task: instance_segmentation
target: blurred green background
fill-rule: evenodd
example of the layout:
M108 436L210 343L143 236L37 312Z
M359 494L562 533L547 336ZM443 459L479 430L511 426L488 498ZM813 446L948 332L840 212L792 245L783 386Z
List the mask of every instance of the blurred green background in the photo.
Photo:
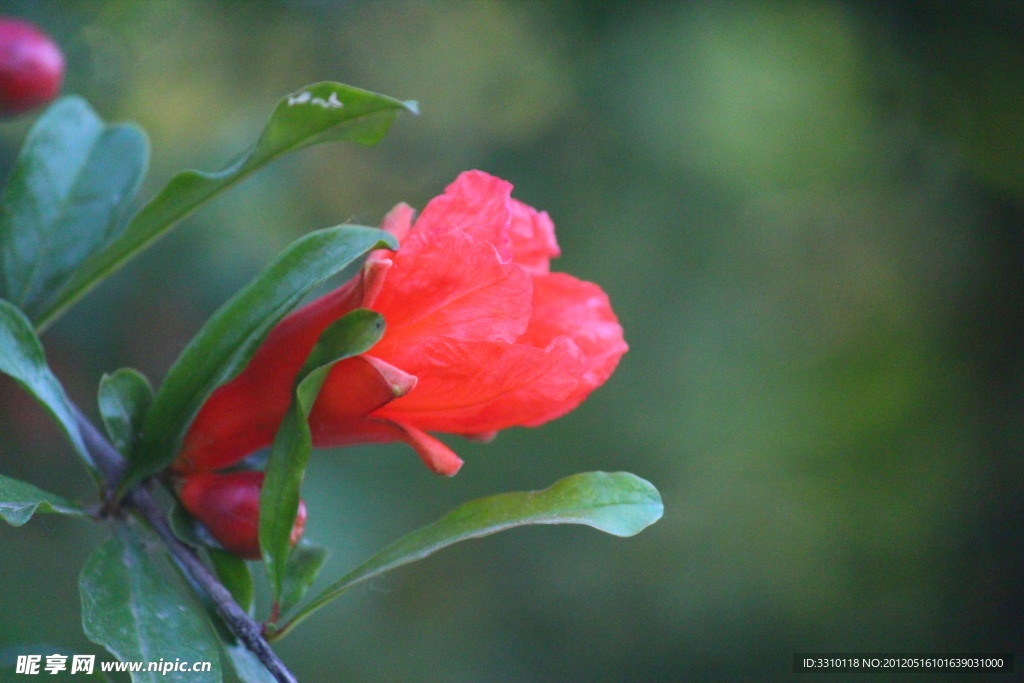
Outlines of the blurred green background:
M144 198L181 168L218 169L253 140L277 99L311 81L336 80L420 102L420 117L402 116L379 147L322 146L287 157L204 210L86 299L43 337L48 355L72 397L94 414L95 385L104 371L136 366L156 381L209 314L289 241L310 230L347 221L374 225L399 200L420 208L462 170L477 167L514 182L517 197L553 215L564 255L554 267L601 284L609 293L632 348L609 383L574 413L542 428L509 430L490 445L448 440L468 463L454 480L437 479L405 447L381 446L316 453L304 492L311 512L307 536L333 549L325 577L337 577L380 547L471 497L537 487L583 469L630 470L656 483L666 502L665 519L636 538L621 541L583 528L533 528L464 544L347 594L281 643L280 653L303 681L789 680L797 651L1022 651L1024 595L1022 544L1022 338L1024 334L1024 5L1012 2L437 2L6 0L2 12L33 20L60 40L69 61L65 92L83 94L106 119L137 121L152 138L152 164ZM42 516L20 529L0 528L0 653L101 652L80 634L77 573L103 529ZM90 484L45 416L7 380L0 382L0 472L86 500ZM0 122L0 171L5 175L33 118Z

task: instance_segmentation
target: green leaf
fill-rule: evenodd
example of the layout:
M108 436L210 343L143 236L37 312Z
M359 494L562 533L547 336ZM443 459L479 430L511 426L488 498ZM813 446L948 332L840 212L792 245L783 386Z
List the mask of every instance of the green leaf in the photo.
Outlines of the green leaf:
M315 287L337 273L349 278L372 250L379 248L397 249L395 239L386 232L371 228L346 226L313 232L294 242L261 273L215 313L185 349L170 369L146 417L141 444L125 478L122 489L167 466L173 461L185 431L202 404L217 386L227 381L243 368L271 328Z
M366 145L375 144L384 136L399 111L417 112L415 103L401 101L382 95L336 83L324 82L310 85L280 100L256 143L225 169L212 173L190 170L180 172L134 216L125 231L80 268L41 315L41 322L46 325L65 308L82 296L92 287L175 225L207 202L282 155L317 143L346 140Z
M237 674L237 680L247 683L274 683L276 679L264 666L256 655L249 650L226 625L216 606L203 588L185 573L181 574L193 591L192 595L201 605L206 614L209 625L213 630L219 643L231 666ZM169 519L173 532L182 540L191 545L219 549L214 545L206 545L205 541L195 539L192 534L193 528L205 529L191 518L179 505L173 504ZM227 586L237 601L238 595L231 587ZM232 558L244 563L240 558L228 555ZM218 570L218 574L223 584L224 578ZM211 561L216 561L211 553ZM227 555L226 550L221 552Z
M171 504L168 514L168 523L175 536L184 543L196 548L205 547L209 548L222 549L222 547L202 524L197 521L175 500Z
M124 457L130 460L139 438L144 418L153 400L153 390L144 375L130 368L122 368L111 374L106 374L100 379L98 400L99 408L106 431L113 444Z
M233 554L223 550L209 547L207 552L219 580L232 595L236 603L245 611L249 611L252 605L254 594L254 584L251 572L246 561Z
M279 601L282 592L288 557L291 548L290 537L297 515L300 497L299 492L312 449L311 435L304 415L293 402L280 425L270 450L267 474L260 492L259 537L262 556L275 602Z
M31 323L19 309L5 300L0 299L0 372L9 375L23 388L33 395L59 423L76 451L96 477L96 468L81 436L72 407L60 383L47 365L42 345L36 335Z
M132 125L105 125L83 99L73 96L60 98L40 117L24 143L0 202L0 294L37 319L73 271L115 235L144 175L148 160L148 147L144 132Z
M300 602L322 568L328 554L326 548L303 541L294 548L289 556L279 606L280 614L286 613Z
M651 483L630 473L589 472L569 476L540 491L503 493L465 503L439 520L400 539L330 586L301 610L281 629L272 635L277 639L322 606L357 584L394 569L424 558L452 544L524 525L539 524L583 524L620 537L633 536L658 520L663 515L663 505L659 493Z
M0 517L15 527L25 524L36 512L60 514L83 517L88 517L87 513L72 503L59 496L42 490L28 483L5 476L0 474Z
M257 656L235 637L229 633L224 633L222 640L222 646L239 680L245 683L277 683L277 680L259 660Z
M202 607L186 592L178 589L167 579L168 561L157 545L150 546L134 526L118 524L114 534L93 553L82 570L79 583L82 603L82 622L86 636L112 653L119 661L173 662L177 659L211 662L212 672L137 672L131 677L135 683L182 681L193 683L199 681L220 682L221 676L218 641L205 618Z
M334 322L324 330L296 378L292 403L279 428L271 447L260 497L259 538L263 557L275 600L281 597L287 571L291 532L296 518L300 497L300 489L312 448L311 436L307 420L309 413L330 370L338 361L355 356L368 350L383 336L385 326L383 316L369 309L356 309Z

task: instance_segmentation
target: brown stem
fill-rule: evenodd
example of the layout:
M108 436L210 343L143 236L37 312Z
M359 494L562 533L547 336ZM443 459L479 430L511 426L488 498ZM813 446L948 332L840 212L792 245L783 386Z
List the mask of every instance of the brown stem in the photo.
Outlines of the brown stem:
M192 549L178 539L170 528L166 515L145 487L137 487L124 497L123 506L142 517L165 545L177 564L193 585L201 588L229 629L260 661L279 683L295 683L296 679L277 656L263 636L260 627L234 600L229 592L199 558ZM106 496L116 487L126 468L125 460L76 406L72 405L82 437L106 483Z

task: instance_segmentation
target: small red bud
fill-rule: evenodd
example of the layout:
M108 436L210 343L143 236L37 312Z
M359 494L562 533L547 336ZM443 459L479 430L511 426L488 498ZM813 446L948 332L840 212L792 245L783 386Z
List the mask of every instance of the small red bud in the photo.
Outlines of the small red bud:
M27 21L6 17L0 17L0 116L10 116L25 112L45 104L57 96L60 91L64 70L64 58L57 44L46 34Z
M221 545L228 551L245 559L259 559L261 555L258 533L259 499L264 473L255 471L240 471L225 474L202 472L186 476L178 497L187 511L204 525ZM294 546L303 535L307 514L305 504L300 500L297 517L291 535L291 542Z

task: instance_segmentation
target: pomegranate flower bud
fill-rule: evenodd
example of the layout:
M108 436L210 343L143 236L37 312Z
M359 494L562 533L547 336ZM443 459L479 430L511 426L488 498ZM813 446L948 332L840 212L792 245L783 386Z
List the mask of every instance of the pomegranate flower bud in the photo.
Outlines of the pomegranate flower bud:
M64 60L60 49L52 39L29 22L0 16L0 116L8 116L22 113L40 106L55 98L60 91L64 70Z
M387 215L382 227L399 238L399 250L374 252L357 278L285 318L271 333L241 374L215 391L190 426L174 468L182 472L226 468L254 450L269 445L289 403L292 382L319 335L331 323L358 306L381 312L388 326L382 339L366 354L338 363L329 373L309 418L314 445L321 447L399 440L411 445L434 472L453 476L463 463L456 454L427 432L445 432L485 439L510 426L536 426L569 412L609 378L627 348L622 330L602 288L563 273L550 273L550 258L560 255L549 216L512 198L510 183L478 171L464 172L413 221L413 209L401 203Z
M206 527L212 535L227 551L246 559L259 559L261 555L258 533L259 498L264 476L263 472L249 471L226 473L201 472L186 476L179 492L179 499L186 510ZM290 538L293 546L302 538L307 516L305 504L300 500L297 517Z

